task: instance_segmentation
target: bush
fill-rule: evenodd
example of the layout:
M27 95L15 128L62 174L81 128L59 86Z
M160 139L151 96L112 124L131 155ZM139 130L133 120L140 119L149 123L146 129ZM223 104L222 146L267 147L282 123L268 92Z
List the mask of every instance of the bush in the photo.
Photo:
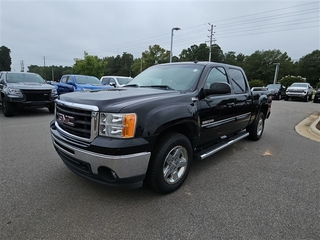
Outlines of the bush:
M263 87L264 85L264 84L262 80L250 80L249 83L250 88L257 87Z
M289 87L292 83L297 82L306 82L306 79L301 77L302 76L286 76L282 78L281 78L279 82L286 87Z

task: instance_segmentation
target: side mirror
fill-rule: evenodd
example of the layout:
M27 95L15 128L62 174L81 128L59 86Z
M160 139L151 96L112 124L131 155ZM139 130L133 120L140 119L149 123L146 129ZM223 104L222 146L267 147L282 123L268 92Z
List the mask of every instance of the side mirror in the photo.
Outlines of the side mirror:
M73 86L74 85L72 81L68 81L67 83L68 85L72 85Z
M204 89L204 92L205 96L211 95L214 94L227 94L231 93L231 88L229 84L228 83L220 82L216 82L211 84L209 89Z
M4 84L5 83L3 79L1 81L0 79L0 84Z
M110 82L110 86L116 87L116 83L112 82L111 84Z

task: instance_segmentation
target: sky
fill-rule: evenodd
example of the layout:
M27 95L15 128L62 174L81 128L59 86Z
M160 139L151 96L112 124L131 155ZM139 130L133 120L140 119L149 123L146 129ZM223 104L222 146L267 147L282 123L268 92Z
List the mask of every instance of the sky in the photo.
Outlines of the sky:
M29 65L48 66L71 66L75 63L75 59L84 59L84 52L101 58L121 55L125 52L131 54L138 59L145 50L156 44L165 49L170 50L172 38L172 54L178 57L182 50L203 43L209 44L212 35L213 43L218 44L224 53L232 51L246 55L250 55L256 51L279 50L283 53L286 52L293 61L297 61L302 57L320 48L320 0L314 0L223 0L121 0L88 0L84 1L76 0L0 0L0 46L5 46L11 50L11 71L21 71L23 65L26 72ZM176 27L181 29L172 31ZM211 35L211 25L213 30Z

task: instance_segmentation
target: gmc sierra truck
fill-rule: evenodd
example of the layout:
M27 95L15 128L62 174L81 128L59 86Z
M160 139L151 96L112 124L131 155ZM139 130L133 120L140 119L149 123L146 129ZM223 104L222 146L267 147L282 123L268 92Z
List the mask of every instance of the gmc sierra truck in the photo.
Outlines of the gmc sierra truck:
M60 95L56 101L55 118L50 124L51 136L54 147L67 167L78 175L103 184L133 188L141 187L145 181L156 191L163 194L173 192L181 186L187 177L192 161L205 159L220 150L242 139L247 137L253 140L259 140L264 130L265 120L270 114L272 99L268 90L251 91L245 73L240 67L217 63L207 62L179 62L152 66L138 75L124 87L92 92L76 92L64 95Z

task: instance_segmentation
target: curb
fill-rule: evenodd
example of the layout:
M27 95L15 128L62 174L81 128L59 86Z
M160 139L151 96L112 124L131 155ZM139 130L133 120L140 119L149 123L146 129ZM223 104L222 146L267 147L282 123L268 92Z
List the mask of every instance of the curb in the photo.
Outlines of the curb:
M316 126L320 121L320 116L316 119L317 120L313 122L309 128L310 133L314 134L320 138L320 132L316 127Z
M320 142L320 132L316 127L317 124L320 120L320 112L314 112L309 116L298 124L295 127L296 132L303 136L313 140L316 141Z

